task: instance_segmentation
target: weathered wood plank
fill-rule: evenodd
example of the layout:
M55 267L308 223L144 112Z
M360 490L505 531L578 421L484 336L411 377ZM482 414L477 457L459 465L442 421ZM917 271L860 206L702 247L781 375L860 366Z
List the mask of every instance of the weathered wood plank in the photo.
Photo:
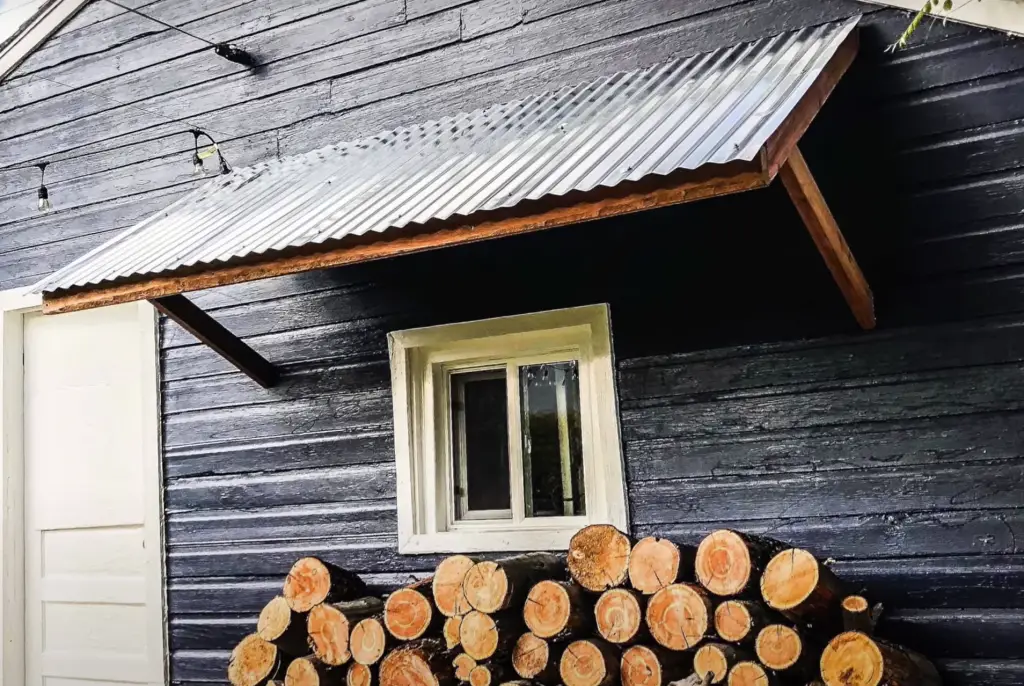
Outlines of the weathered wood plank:
M1024 458L933 467L923 473L920 468L910 467L839 471L758 478L729 477L651 482L631 485L629 493L633 516L639 521L651 524L681 522L716 521L725 511L734 519L770 519L793 517L856 515L865 512L932 512L1019 507L1021 489L1024 485Z
M999 608L946 610L928 609L907 610L895 608L883 617L878 627L878 635L925 654L947 658L1024 658L1024 641L1020 640L1021 627L1024 623L1024 610Z
M375 464L392 460L394 455L394 443L390 426L375 431L355 434L343 430L336 432L328 431L294 437L290 436L274 439L239 440L207 443L199 446L169 447L165 449L165 474L168 479L191 476L244 473L250 471L272 472L363 464Z
M798 430L766 436L755 435L736 440L710 438L694 441L672 438L627 442L624 447L628 476L633 482L686 477L759 476L857 468L926 466L1021 457L1024 438L1024 414L991 413L979 415L930 418L890 423L877 423Z
M674 436L695 438L715 436L719 437L803 428L957 415L991 411L1006 412L1024 409L1024 379L1018 372L1020 364L997 365L831 383L824 389L812 385L786 389L782 394L769 390L759 393L738 393L729 398L720 397L713 401L627 409L622 410L623 438L630 441ZM989 384L993 377L1005 379L997 388Z
M244 82L249 97L271 94L282 80L280 74L295 70L295 64L312 65L332 58L331 47L352 39L402 24L404 20L403 0L364 0L357 2L335 0L335 6L290 23L269 22L265 5L255 2L239 6L216 19L215 25L223 26L221 32L209 40L231 39L256 54L263 67L257 81L245 66L217 58L204 44L172 31L137 42L122 54L100 54L93 59L115 73L117 77L96 83L82 83L89 88L61 92L0 114L0 136L7 139L52 127L116 107L116 102L129 103L148 101L173 92L177 103L189 102L189 93L211 90L207 82L217 80L214 93L230 90L237 100L237 87ZM319 80L303 70L286 81L293 87ZM73 63L68 67L79 73L94 73L100 70L88 60L79 70ZM141 107L163 111L159 101ZM286 11L281 19L287 19L290 13ZM236 100L222 99L225 104Z
M173 652L184 650L223 650L230 651L243 638L254 631L257 623L258 614L246 615L206 617L188 617L172 618L169 623L169 650Z
M390 388L375 391L336 394L260 405L198 411L169 416L164 424L165 447L196 446L212 442L284 437L331 431L347 431L354 434L390 426L392 418Z
M479 0L481 1L466 5L461 9L462 33L462 41L470 40L510 28L522 22L523 18L523 8L520 0Z
M381 360L369 363L334 365L308 365L281 368L282 377L279 384L270 389L258 389L238 374L178 382L169 382L164 385L163 396L165 417L176 413L283 401L341 392L362 392L387 388L390 382L390 367Z
M191 477L183 477L170 482L165 489L165 514L200 510L235 509L259 504L265 507L294 506L313 504L349 502L395 497L395 466L390 463L373 465L357 465L302 471L268 474L226 475Z
M937 664L944 679L943 683L949 686L1016 686L1024 682L1024 660L960 660L954 659L948 660L939 658Z
M390 500L383 500L313 506L274 508L250 508L239 510L202 511L191 513L171 514L166 517L166 534L169 545L184 545L210 543L236 544L247 542L267 542L391 533L397 530L395 502Z

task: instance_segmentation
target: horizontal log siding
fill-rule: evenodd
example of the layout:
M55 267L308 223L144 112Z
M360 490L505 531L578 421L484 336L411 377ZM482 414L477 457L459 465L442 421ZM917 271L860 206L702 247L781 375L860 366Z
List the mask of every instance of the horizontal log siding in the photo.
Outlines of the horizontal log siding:
M767 533L809 547L890 609L881 632L937 657L952 685L998 686L1024 683L1024 507L1024 221L1024 48L1019 40L956 25L928 25L895 57L881 51L905 28L907 16L846 0L281 0L271 10L256 0L157 0L134 5L211 39L238 41L268 65L256 78L211 55L201 44L106 3L92 3L0 87L0 165L53 158L47 177L56 212L36 215L33 171L0 171L0 288L25 285L193 189L185 120L218 134L230 162L243 165L667 59L865 11L862 55L808 135L804 151L875 290L881 327L860 333L781 189L387 262L241 285L195 294L195 300L286 372L278 388L262 390L172 323L162 323L166 533L172 679L177 686L223 683L228 650L246 632L296 556L317 553L360 572L382 591L425 575L438 558L396 554L393 445L385 333L396 329L599 302L611 303L633 533L656 533L689 543L720 525Z

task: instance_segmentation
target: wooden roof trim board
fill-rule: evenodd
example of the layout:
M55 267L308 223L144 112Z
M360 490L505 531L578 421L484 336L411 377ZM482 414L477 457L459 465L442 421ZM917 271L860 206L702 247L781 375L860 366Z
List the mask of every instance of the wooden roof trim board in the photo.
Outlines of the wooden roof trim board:
M942 21L947 20L1003 31L1016 36L1024 36L1024 3L1020 0L955 0L954 9L948 13L943 12L935 15L934 20ZM920 11L925 0L861 0L872 4L888 6L916 12Z
M51 0L41 7L38 12L7 41L0 45L0 83L13 72L23 61L45 42L91 0Z
M587 192L575 192L454 221L435 221L354 244L346 239L343 245L319 245L315 253L307 248L293 254L261 255L247 262L136 281L44 294L43 312L49 314L75 311L147 299L188 329L213 333L199 337L205 341L212 336L219 344L212 347L264 386L274 383L273 366L197 308L184 306L182 293L214 287L392 257L563 226L766 187L780 174L792 200L860 326L870 330L875 324L872 293L796 145L852 61L858 49L857 32L850 33L794 109L762 147L755 160L706 165L695 170L684 170ZM225 347L236 352L230 356L222 352ZM164 307L170 301L175 308Z

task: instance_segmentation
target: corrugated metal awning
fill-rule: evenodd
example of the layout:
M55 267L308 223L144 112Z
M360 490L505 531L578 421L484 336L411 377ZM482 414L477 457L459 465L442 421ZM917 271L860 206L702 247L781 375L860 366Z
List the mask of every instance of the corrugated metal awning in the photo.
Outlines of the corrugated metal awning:
M244 273L193 282L200 287L360 260L392 254L366 246L419 236L406 251L436 247L422 235L516 215L541 212L600 196L602 190L624 187L628 192L680 184L682 171L715 170L685 177L691 185L718 179L713 193L692 188L671 201L678 202L766 184L775 171L765 170L765 149L812 89L858 23L856 19L822 25L630 72L612 75L581 85L324 148L303 155L237 170L211 180L164 210L119 235L36 285L47 297L106 290L111 297L78 300L98 304L192 290L184 280L156 289L134 289L135 297L113 297L110 287L161 280L245 265ZM251 267L285 256L303 256L294 267L264 273ZM308 256L344 247L359 247L349 259L321 261ZM529 230L591 218L570 214L542 222ZM757 172L759 183L724 184L723 180ZM466 229L458 242L489 237Z

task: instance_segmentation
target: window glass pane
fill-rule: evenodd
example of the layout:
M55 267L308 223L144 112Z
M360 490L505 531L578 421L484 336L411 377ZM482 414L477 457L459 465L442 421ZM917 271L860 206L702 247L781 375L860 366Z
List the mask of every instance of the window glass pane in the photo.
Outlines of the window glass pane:
M456 514L456 519L511 519L509 456L506 374L504 369L453 373L450 381Z
M584 515L585 511L578 365L576 361L522 366L519 371L521 385L525 507L526 516L531 517Z

